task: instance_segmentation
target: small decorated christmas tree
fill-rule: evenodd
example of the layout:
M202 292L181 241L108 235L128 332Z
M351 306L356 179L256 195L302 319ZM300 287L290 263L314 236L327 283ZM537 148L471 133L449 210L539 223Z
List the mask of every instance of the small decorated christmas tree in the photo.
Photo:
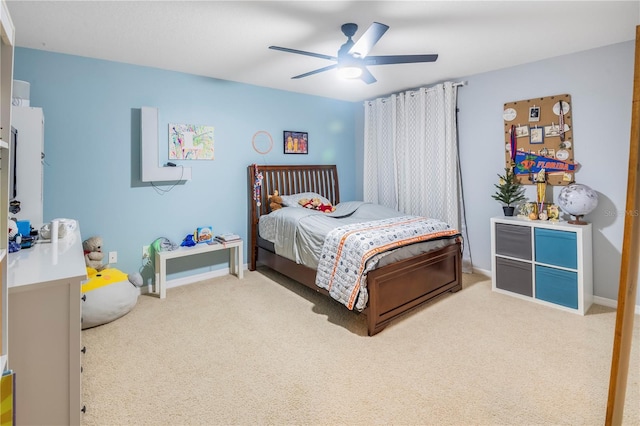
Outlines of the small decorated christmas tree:
M502 203L507 207L512 208L512 204L516 203L525 199L524 192L524 188L514 173L512 168L505 168L505 175L498 175L499 179L499 184L493 184L497 189L496 193L491 197Z

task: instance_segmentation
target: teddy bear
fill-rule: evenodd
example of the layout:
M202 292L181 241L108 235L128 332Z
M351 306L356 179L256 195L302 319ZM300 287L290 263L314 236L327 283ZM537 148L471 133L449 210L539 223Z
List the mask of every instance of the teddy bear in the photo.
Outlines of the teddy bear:
M89 238L82 243L84 254L86 266L94 269L98 271L101 271L110 265L104 265L102 262L104 255L102 251L102 238L98 236L94 236Z
M273 194L268 196L268 198L271 211L274 211L282 208L282 198L279 194L278 190L274 190Z
M320 200L317 198L311 198L313 199L307 198L301 198L298 202L302 207L315 210L317 206L321 204Z
M319 198L314 198L310 199L306 198L299 199L299 203L302 207L320 211L322 212L329 213L335 211L335 207L330 204L323 204Z

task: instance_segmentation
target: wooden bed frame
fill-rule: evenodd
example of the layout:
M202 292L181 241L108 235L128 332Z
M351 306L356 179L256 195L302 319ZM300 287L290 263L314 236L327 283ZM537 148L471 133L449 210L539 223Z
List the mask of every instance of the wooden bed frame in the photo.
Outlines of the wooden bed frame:
M461 253L461 242L378 268L368 273L367 282L369 297L368 304L363 313L367 316L368 336L375 335L387 326L392 320L405 313L448 291L455 292L462 288ZM258 169L263 177L259 207L254 197L255 168L252 164L248 169L249 195L249 213L250 257L249 270L254 271L258 264L262 264L311 288L330 297L327 291L315 285L316 270L277 255L269 249L269 243L258 236L258 223L260 215L269 213L268 195L277 189L281 195L286 195L311 191L326 197L334 206L340 202L337 169L335 165L259 165Z

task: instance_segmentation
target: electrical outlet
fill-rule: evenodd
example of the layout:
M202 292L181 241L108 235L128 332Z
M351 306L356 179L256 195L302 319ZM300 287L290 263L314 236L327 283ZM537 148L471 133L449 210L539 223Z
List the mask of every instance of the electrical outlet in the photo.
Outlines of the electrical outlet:
M113 252L109 252L109 262L110 264L115 263L117 263L117 252L115 251L111 251Z
M145 260L150 258L150 246L148 245L142 247L142 259Z

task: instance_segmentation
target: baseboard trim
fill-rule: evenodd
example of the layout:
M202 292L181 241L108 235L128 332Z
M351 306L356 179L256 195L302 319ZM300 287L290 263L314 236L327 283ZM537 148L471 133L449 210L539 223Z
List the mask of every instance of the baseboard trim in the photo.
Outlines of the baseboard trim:
M605 298L597 296L594 296L593 303L596 304L616 309L617 307L617 301L612 299ZM640 305L635 305L635 315L640 315Z
M473 273L477 273L485 276L488 278L492 278L492 275L491 270L487 270L479 268L473 267Z
M604 306L609 307L616 309L617 307L617 300L610 299L597 296L594 296L593 303ZM473 267L473 272L487 276L488 278L492 278L491 270L487 270ZM635 305L635 315L640 315L640 305Z
M217 270L201 274L193 275L187 277L179 278L167 281L166 288L172 288L187 285L206 280L223 276L230 274L230 268L222 268ZM594 296L593 302L596 304L617 309L617 301L612 299L605 298L597 296ZM473 273L477 273L486 276L488 279L492 277L491 272L492 271L473 267ZM640 316L640 305L635 305L635 314ZM243 269L247 271L247 265L243 265Z
M165 285L166 288L173 288L196 283L202 281L223 276L230 275L231 273L230 269L228 267L200 274L192 275L185 277L168 280ZM141 290L141 293L144 294L150 293L153 289L152 284L144 285ZM247 264L242 264L243 271L247 271Z

